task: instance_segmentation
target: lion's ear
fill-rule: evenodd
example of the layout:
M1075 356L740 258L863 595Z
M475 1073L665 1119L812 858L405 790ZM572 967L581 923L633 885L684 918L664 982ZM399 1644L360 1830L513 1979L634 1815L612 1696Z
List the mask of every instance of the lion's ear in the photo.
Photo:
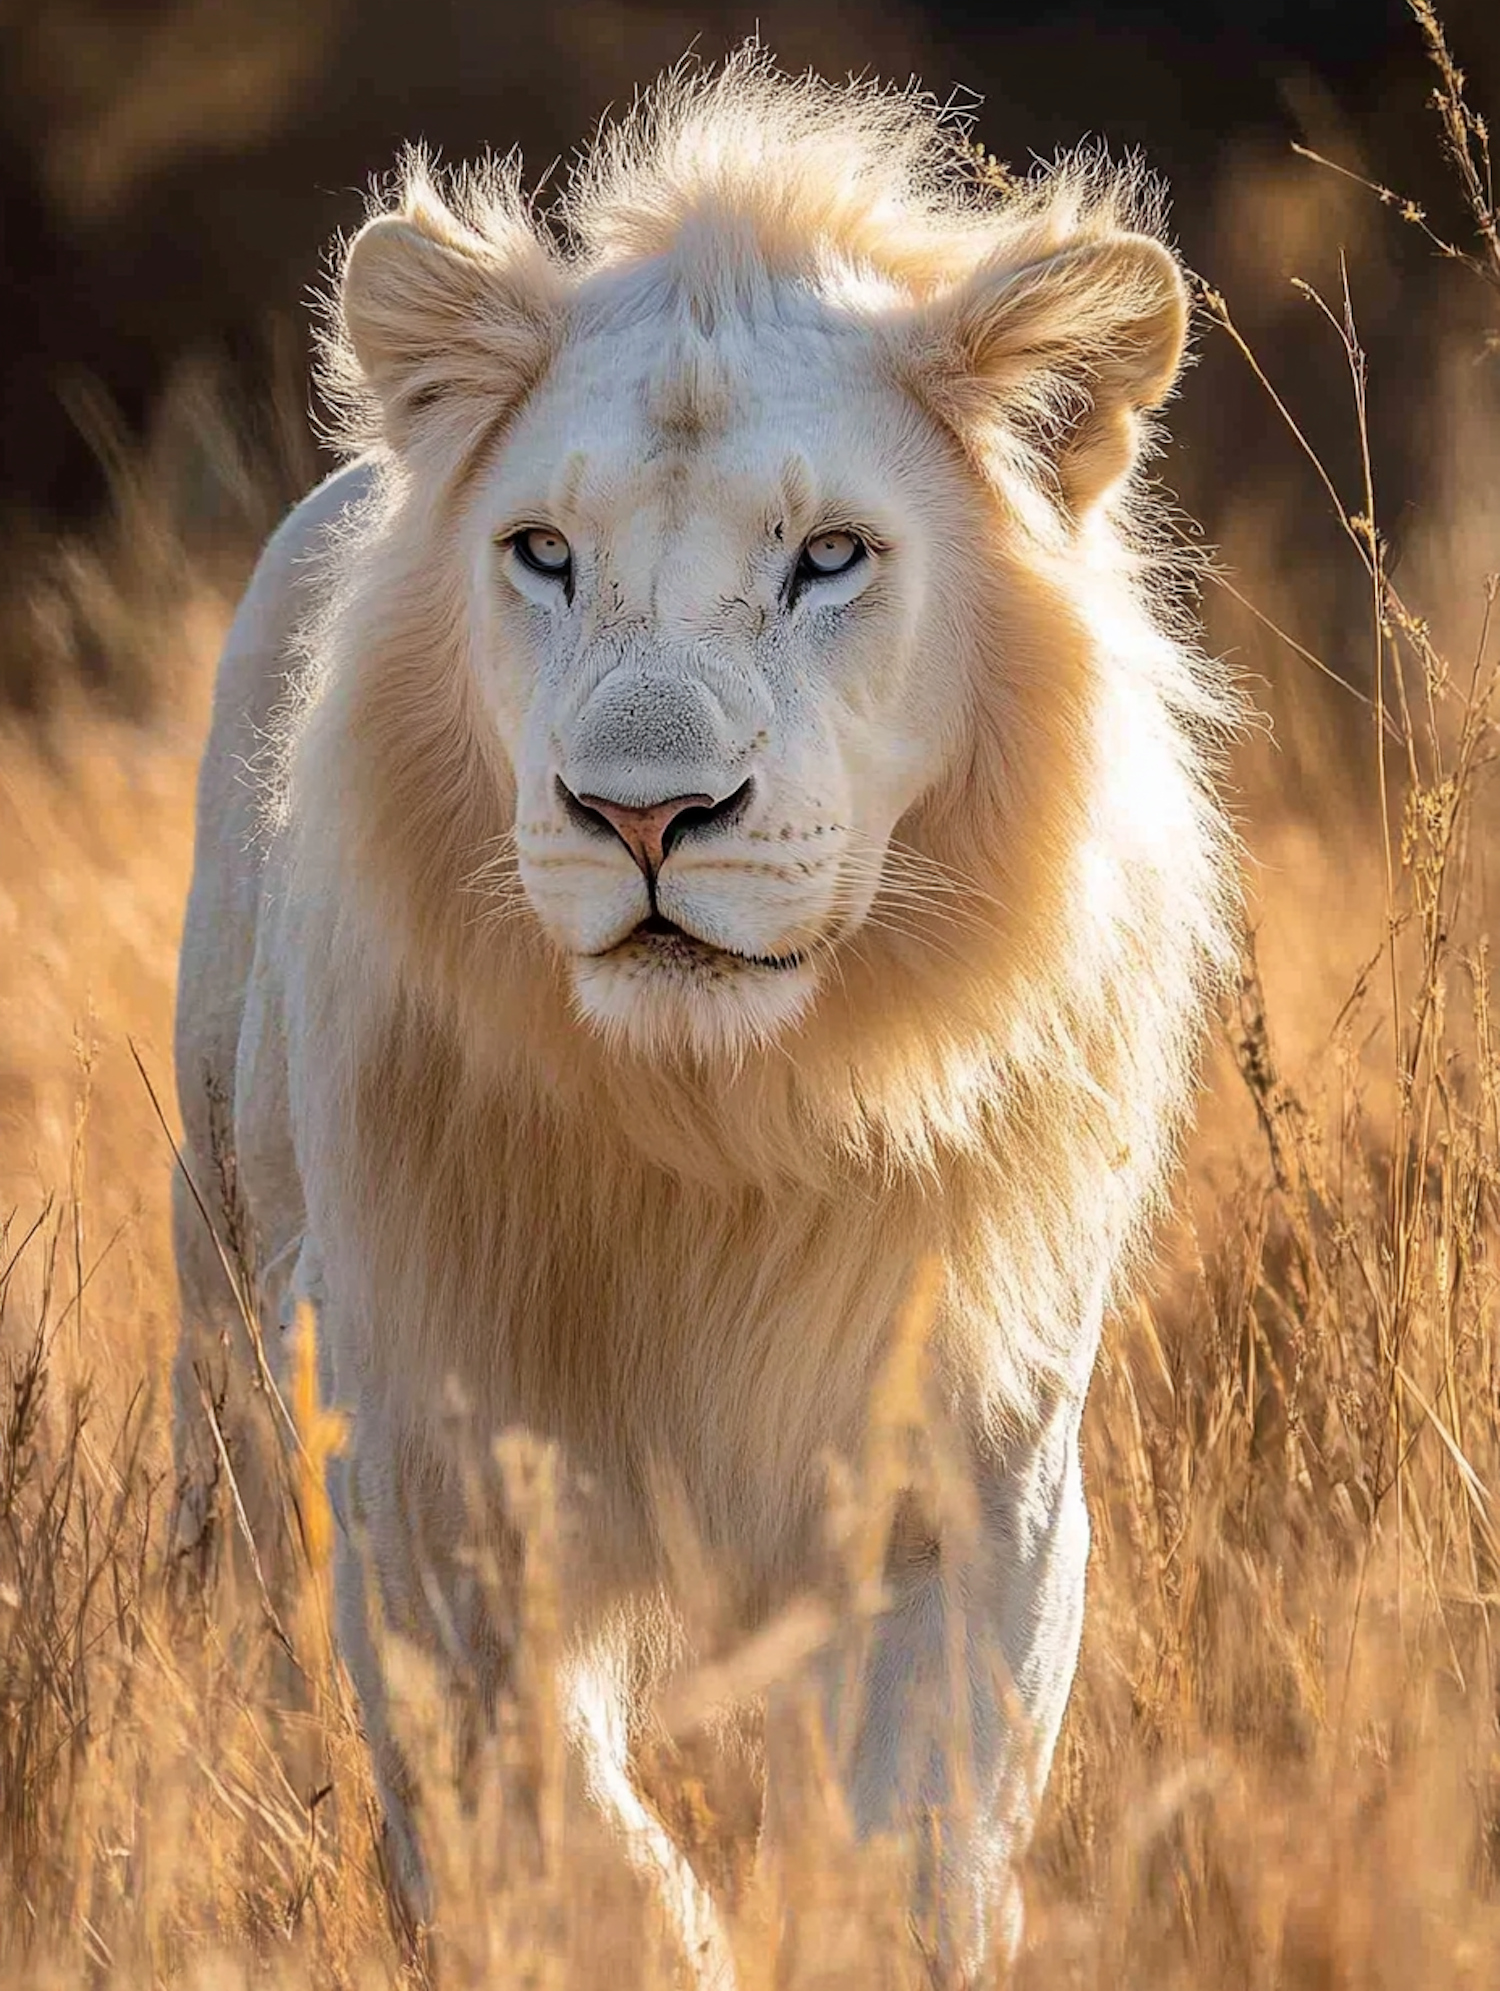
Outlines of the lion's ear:
M365 386L378 404L381 428L394 449L405 448L425 416L441 412L502 412L518 402L541 375L552 349L561 303L562 278L542 242L524 222L497 214L480 235L429 196L407 202L406 212L376 216L356 234L345 256L339 287L339 308L347 344Z
M1020 431L1048 458L1062 501L1079 516L1105 497L1133 466L1139 447L1139 415L1164 401L1180 370L1188 328L1188 296L1180 267L1170 251L1149 235L1119 232L1073 245L1021 267L997 263L982 267L927 309L917 346L914 384L925 401L966 440L980 446L997 423Z

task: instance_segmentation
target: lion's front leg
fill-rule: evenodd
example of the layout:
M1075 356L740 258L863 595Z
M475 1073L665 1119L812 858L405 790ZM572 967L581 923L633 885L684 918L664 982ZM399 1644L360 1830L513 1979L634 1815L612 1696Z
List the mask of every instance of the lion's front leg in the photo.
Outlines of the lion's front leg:
M1029 1839L1071 1689L1080 1644L1089 1536L1079 1457L1080 1391L1057 1404L1043 1430L1021 1450L975 1460L978 1527L968 1543L928 1540L891 1571L892 1607L876 1622L856 1687L848 1662L829 1657L825 1679L825 1716L835 1757L853 1716L853 1743L844 1756L845 1798L859 1836L892 1831L916 1847L915 1924L944 1985L967 1983L994 1950L1013 1957L1021 1937L1021 1899L1015 1866ZM772 1776L785 1766L783 1745L773 1745ZM786 1796L771 1793L770 1829Z
M415 1710L401 1707L382 1630L414 1644L433 1664L427 1685L446 1698L445 1717L489 1723L505 1683L505 1657L489 1608L496 1600L477 1591L463 1546L475 1523L454 1483L415 1467L409 1436L369 1404L355 1414L356 1448L349 1460L332 1462L336 1506L342 1519L335 1562L338 1644L356 1687L384 1814L387 1862L399 1910L414 1931L430 1929L455 1881L443 1866L460 1849L424 1834L420 1781L442 1768L442 1759L423 1755L421 1725L431 1722L431 1705L417 1718L416 1748L409 1757L402 1729ZM557 1683L565 1725L586 1794L619 1833L621 1847L634 1870L657 1895L687 1964L694 1991L733 1991L736 1981L730 1945L711 1897L635 1783L629 1741L634 1704L628 1683L632 1662L627 1643L580 1637L565 1626Z

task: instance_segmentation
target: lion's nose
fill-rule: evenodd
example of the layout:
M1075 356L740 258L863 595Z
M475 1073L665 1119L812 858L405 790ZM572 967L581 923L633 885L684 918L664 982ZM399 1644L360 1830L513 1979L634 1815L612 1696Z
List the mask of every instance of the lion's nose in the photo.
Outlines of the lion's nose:
M569 812L612 830L621 839L648 881L652 883L675 842L687 829L725 820L739 809L747 794L750 782L743 783L731 795L718 799L703 793L680 796L646 805L625 804L595 794L575 794L560 781L558 785Z

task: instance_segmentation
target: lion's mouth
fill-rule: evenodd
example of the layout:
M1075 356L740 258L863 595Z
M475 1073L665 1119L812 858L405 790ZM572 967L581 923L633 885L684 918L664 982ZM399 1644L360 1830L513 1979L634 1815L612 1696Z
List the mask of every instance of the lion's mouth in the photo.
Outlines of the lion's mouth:
M795 952L784 955L755 955L717 945L693 934L658 912L653 912L599 959L621 954L637 946L664 960L679 960L685 965L728 963L783 973L801 966L804 956Z

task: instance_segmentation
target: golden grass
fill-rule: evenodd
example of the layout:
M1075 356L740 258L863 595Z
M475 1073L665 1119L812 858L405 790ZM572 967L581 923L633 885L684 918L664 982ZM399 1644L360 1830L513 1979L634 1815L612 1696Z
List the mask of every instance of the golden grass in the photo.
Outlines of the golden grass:
M1096 1534L1084 1662L1027 1877L1029 1944L1012 1981L1022 1987L1419 1987L1432 1991L1500 1982L1500 1745L1492 1613L1500 1598L1500 1403L1495 1266L1500 1237L1500 1047L1487 936L1496 908L1485 865L1500 637L1482 564L1457 570L1497 523L1457 462L1439 525L1397 592L1375 510L1376 465L1352 496L1324 489L1368 584L1364 713L1297 659L1273 676L1266 702L1296 749L1279 760L1258 740L1241 766L1259 938L1213 1056L1203 1124L1154 1286L1112 1325L1089 1409L1086 1458ZM153 647L171 691L148 726L107 719L65 698L46 724L0 742L0 1215L10 1211L0 1262L0 1986L420 1986L437 1965L407 1947L387 1905L368 1765L326 1628L326 1519L307 1466L340 1440L299 1367L285 1514L295 1593L274 1612L240 1561L174 1553L165 1358L174 1323L165 1218L168 1154L128 1045L164 1087L176 934L188 860L193 765L224 602L188 573L145 625L97 562L73 562L73 611L105 639ZM418 1654L389 1654L433 1852L444 1986L669 1986L675 1966L656 1908L568 1780L559 1734L556 1460L516 1437L480 1469L477 1499L502 1501L526 1543L507 1595L519 1663L495 1721L449 1722ZM700 1720L730 1688L786 1686L820 1637L856 1636L876 1583L869 1540L899 1465L921 1451L916 1331L896 1347L868 1451L833 1486L849 1582L676 1685L650 1775L658 1804L725 1889L746 1990L918 1985L922 1975L900 1921L905 1847L852 1845L823 1766L811 1761L780 1870L754 1869L752 1750L728 1727L699 1748ZM1422 0L1469 229L1452 259L1500 285L1485 141ZM1307 332L1344 342L1357 418L1365 391L1353 304L1339 295ZM1313 645L1296 576L1254 586L1256 609ZM1500 437L1467 439L1492 480ZM1233 338L1233 299L1204 301Z

